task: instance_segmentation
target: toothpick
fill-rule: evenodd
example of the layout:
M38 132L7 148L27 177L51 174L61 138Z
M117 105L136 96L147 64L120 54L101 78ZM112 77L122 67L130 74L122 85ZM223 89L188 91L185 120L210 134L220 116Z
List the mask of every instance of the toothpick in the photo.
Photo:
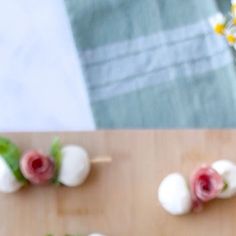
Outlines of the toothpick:
M90 160L91 164L108 163L112 162L112 158L108 156L96 156L96 157Z

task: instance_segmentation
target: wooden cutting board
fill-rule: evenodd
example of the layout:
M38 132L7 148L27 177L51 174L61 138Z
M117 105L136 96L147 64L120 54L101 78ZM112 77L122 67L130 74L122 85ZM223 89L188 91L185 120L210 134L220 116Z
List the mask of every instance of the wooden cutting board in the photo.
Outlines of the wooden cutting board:
M192 214L180 217L170 216L162 209L157 200L156 194L159 183L164 176L171 172L178 171L182 172L188 176L195 167L202 163L209 163L215 160L225 158L236 161L236 131L203 131L114 131L83 133L33 133L1 134L9 137L24 150L31 148L38 148L44 151L48 150L52 137L58 135L64 144L80 144L88 150L92 158L103 155L112 157L112 162L108 164L94 164L90 176L83 186L76 188L57 187L51 186L45 187L30 187L22 190L15 194L0 194L0 236L45 236L48 232L56 236L62 236L66 233L86 235L94 231L101 232L108 236L174 236L235 235L236 229L236 197L229 200L219 200L206 204L204 211L199 214Z

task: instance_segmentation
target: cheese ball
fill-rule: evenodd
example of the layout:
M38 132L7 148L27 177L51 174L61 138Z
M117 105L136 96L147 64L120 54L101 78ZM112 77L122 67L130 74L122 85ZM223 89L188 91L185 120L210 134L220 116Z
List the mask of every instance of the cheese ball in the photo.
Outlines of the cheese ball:
M61 151L61 164L58 176L58 181L64 185L69 187L73 187L81 185L86 179L90 171L90 160L88 156L88 153L82 147L74 145L67 145L69 146L64 146Z
M167 212L173 215L182 215L187 213L191 210L192 206L192 201L190 191L188 187L185 179L181 174L177 173L172 173L164 178L161 183L158 190L158 198L161 205Z
M11 193L16 191L20 189L21 188L23 184L17 180L10 168L2 156L0 156L0 191L6 193Z
M219 175L221 175L225 183L225 187L221 193L219 195L218 193L218 198L229 198L235 195L236 193L236 167L234 163L228 160L218 160L212 164L212 168L216 170L217 171Z

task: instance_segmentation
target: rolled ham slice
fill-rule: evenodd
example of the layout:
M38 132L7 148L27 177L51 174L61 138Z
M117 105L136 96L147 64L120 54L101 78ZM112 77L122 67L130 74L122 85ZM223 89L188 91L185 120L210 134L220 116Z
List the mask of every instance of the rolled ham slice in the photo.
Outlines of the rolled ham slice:
M31 183L36 184L43 184L48 182L53 178L54 174L54 165L53 160L49 157L37 151L30 151L26 153L25 153L21 159L20 165L22 173L26 179L28 179Z
M190 180L191 193L192 193L193 202L199 201L206 202L211 200L217 197L218 195L222 190L224 186L224 182L223 179L212 167L208 166L203 166L199 168L191 175Z

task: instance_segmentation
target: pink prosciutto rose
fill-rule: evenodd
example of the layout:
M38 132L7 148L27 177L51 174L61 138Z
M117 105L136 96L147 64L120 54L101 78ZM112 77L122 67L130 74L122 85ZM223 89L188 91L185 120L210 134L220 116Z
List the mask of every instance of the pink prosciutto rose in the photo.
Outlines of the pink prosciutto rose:
M30 151L26 153L25 153L22 158L20 164L21 169L22 173L31 183L36 184L42 184L48 182L54 175L54 163L51 158L37 151Z
M222 190L224 186L224 182L221 176L212 168L207 166L203 166L195 171L190 178L190 184L192 197L193 205L193 210L197 211L201 210L202 202L206 202L211 200L217 197L217 196Z

